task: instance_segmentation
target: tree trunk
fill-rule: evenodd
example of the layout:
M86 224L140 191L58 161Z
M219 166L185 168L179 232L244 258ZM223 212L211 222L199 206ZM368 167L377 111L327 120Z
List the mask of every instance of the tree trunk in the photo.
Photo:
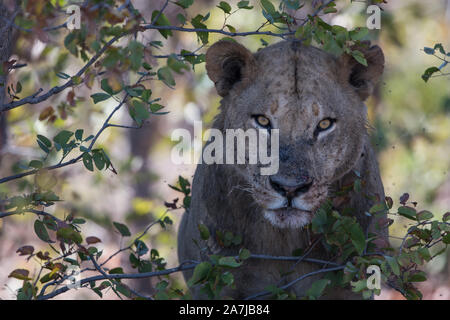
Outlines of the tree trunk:
M7 102L6 96L7 76L7 70L3 67L4 63L8 61L13 49L13 28L11 18L12 17L13 5L8 5L8 1L2 1L0 4L0 68L4 71L0 73L0 164L1 164L3 149L7 141L7 129L6 112L3 111L2 105Z

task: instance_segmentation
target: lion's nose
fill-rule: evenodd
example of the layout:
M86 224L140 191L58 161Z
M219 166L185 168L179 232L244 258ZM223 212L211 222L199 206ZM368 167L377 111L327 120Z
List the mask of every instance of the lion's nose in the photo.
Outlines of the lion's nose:
M270 176L270 183L273 189L282 195L287 197L289 199L293 198L300 194L305 193L309 190L313 182L311 178L307 177L302 177L301 183L297 180L289 179L274 175L275 176Z

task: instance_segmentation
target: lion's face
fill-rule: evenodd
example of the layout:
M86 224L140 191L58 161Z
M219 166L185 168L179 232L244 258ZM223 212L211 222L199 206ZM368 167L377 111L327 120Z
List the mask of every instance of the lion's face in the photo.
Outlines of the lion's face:
M353 169L362 152L366 133L366 112L363 102L381 73L384 60L381 50L376 46L365 51L369 66L365 68L345 56L338 60L316 48L300 46L290 42L282 42L264 49L253 55L239 44L221 41L210 48L207 55L207 69L219 92L224 97L220 119L223 129L248 129L252 128L266 130L269 136L271 129L279 129L279 172L270 176L261 175L259 166L250 164L233 166L246 181L246 185L241 187L250 192L255 202L263 209L265 217L275 226L297 228L310 223L315 211L328 196L331 184Z

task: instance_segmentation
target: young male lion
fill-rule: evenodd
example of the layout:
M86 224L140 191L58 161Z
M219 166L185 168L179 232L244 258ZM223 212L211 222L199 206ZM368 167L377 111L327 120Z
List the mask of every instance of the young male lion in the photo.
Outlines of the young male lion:
M192 239L200 243L198 226L203 223L212 233L208 245L212 253L223 255L237 255L238 247L224 247L215 236L217 231L229 231L242 237L242 247L249 249L251 253L275 256L290 256L295 249L306 249L312 242L307 228L320 205L336 190L352 182L358 173L363 183L364 192L351 192L347 198L335 201L336 208L350 207L363 228L373 230L373 222L365 213L377 200L384 200L384 192L375 155L369 141L365 101L384 72L384 56L379 46L357 48L364 53L368 66L363 66L347 54L337 58L315 47L305 46L293 41L284 41L267 47L254 54L238 43L230 41L219 41L209 48L206 57L206 66L209 77L214 83L218 94L222 96L221 110L212 127L225 133L225 129L279 129L279 172L271 176L260 175L259 165L200 164L193 179L191 208L183 216L178 235L179 262L190 260L202 261L207 257ZM237 289L226 291L227 295L236 298L245 298L265 289L269 285L282 285L324 266L303 261L293 267L293 262L258 259L250 259L233 272ZM308 277L289 288L299 297L303 296L316 277ZM327 292L326 298L356 298L348 288ZM310 256L330 259L323 247L319 244L312 249ZM194 297L205 297L194 287ZM183 274L188 280L192 274L191 269Z

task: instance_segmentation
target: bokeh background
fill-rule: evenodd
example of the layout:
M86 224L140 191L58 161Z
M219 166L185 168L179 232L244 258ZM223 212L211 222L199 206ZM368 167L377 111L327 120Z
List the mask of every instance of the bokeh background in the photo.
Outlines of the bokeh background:
M382 48L387 58L384 79L368 102L370 120L386 193L397 202L401 194L408 192L419 208L431 210L438 219L450 208L450 77L436 77L426 83L420 78L426 68L440 65L440 61L421 50L441 42L448 52L450 48L450 0L419 1L390 1L383 5L381 31L371 31L371 36ZM192 179L195 165L174 165L170 159L170 152L175 143L169 139L174 128L185 128L192 131L193 121L202 120L207 128L217 112L219 99L202 63L192 70L176 77L177 86L173 90L159 84L151 88L156 96L162 97L162 103L170 114L152 117L141 130L108 129L100 138L99 144L107 149L118 174L107 171L89 173L80 163L55 171L58 182L58 193L63 200L50 210L57 216L63 217L70 213L87 218L89 222L82 226L83 234L96 236L103 240L98 246L107 256L126 244L111 226L112 221L126 222L134 234L140 231L166 211L164 203L180 196L167 186L175 183L179 175ZM65 120L60 117L52 124L38 120L40 112L50 105L55 106L68 97L66 91L50 101L36 105L27 105L9 112L2 129L7 133L2 142L0 154L0 177L7 176L14 172L21 161L25 163L42 155L36 145L36 133L52 137L58 130L83 128L86 134L97 132L108 112L115 106L110 100L94 105L89 97L91 93L81 87L76 94L85 98L64 111L69 114ZM69 55L62 44L63 38L56 35L45 38L37 37L33 40L18 38L13 57L20 61L27 61L28 66L14 71L10 76L11 81L23 81L23 96L34 93L41 85L52 86L62 82L55 75L55 69L72 75L82 66L82 62ZM33 218L32 214L0 220L0 299L13 299L22 282L7 276L15 268L26 268L36 273L40 265L33 260L27 261L16 253L17 248L26 244L49 251L33 233ZM450 251L427 264L430 279L421 285L425 299L450 299ZM156 226L143 240L151 248L155 248L166 258L168 266L176 266L176 230L183 211L179 210L169 214L176 224L165 231ZM338 1L339 15L327 15L328 22L351 28L365 25L367 2ZM265 20L260 9L235 13L227 22L240 31L257 29ZM164 49L151 51L154 55L178 52L182 49L195 50L200 46L195 34L176 33ZM224 13L215 7L219 1L197 0L188 13L212 13L207 23L209 28L222 28ZM24 179L0 185L0 193L7 194L26 193L33 178ZM134 0L134 4L148 20L153 10L161 8L163 0ZM269 44L280 40L274 38L257 36L236 39L254 52L262 46L261 38ZM59 296L58 299L89 299L98 297L88 289L82 289ZM397 236L405 232L406 222L398 218L390 229L392 245L398 244ZM126 272L130 270L127 255L118 256L109 262L108 267L123 266ZM174 24L180 8L171 4L164 12ZM158 32L148 31L139 39L146 42L163 39ZM386 288L378 299L402 299L401 295ZM128 113L123 110L114 118L122 123L131 123ZM144 291L149 283L145 280L131 285ZM179 287L185 286L180 276L173 276ZM210 44L220 39L220 35L210 35ZM251 0L251 4L259 9L259 2ZM116 298L110 291L105 298ZM307 4L302 13L312 9Z

